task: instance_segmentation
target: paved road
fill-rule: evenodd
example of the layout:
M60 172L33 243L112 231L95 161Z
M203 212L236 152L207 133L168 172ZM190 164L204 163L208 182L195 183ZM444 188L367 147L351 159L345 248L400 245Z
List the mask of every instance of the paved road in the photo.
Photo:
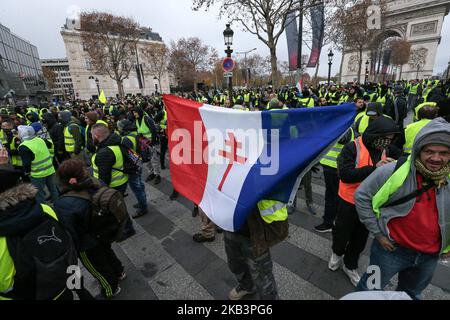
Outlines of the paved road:
M214 242L202 244L195 243L191 236L199 230L199 219L191 217L192 203L181 196L175 201L168 200L172 189L168 170L163 170L163 182L156 186L146 184L146 189L150 204L150 214L135 220L137 235L113 247L125 265L129 277L121 283L122 293L115 299L137 299L141 300L158 299L194 299L198 300L219 299L227 299L228 292L236 283L232 274L227 267L222 236L219 234ZM327 300L340 298L354 289L342 270L334 272L327 269L327 262L331 252L331 234L320 234L313 231L313 227L322 221L319 217L308 214L304 206L303 193L299 191L297 209L289 218L290 226L290 234L288 239L272 249L275 276L279 289L280 298L292 300L316 299ZM431 283L424 292L424 299L450 299L450 269L440 264ZM324 191L324 183L321 172L313 175L313 196L318 214L323 215ZM98 293L98 287L92 277L83 270L86 285L94 294ZM360 272L367 268L370 240L360 262ZM136 201L131 193L126 199L131 213L132 206ZM395 288L395 278L392 282L392 288Z

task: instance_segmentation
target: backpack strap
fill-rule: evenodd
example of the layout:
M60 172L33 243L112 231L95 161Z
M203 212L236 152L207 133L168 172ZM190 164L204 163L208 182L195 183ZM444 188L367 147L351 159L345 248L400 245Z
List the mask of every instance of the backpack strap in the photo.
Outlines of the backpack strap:
M76 191L72 190L67 192L66 192L60 196L60 198L71 197L82 199L87 201L91 203L93 198L91 194L89 192L85 191Z
M397 200L390 203L382 206L382 208L388 208L386 207L396 206L407 202L421 195L436 186L435 185L432 181L430 183L424 186L420 189L417 189L409 194L406 195ZM408 156L401 156L397 161L396 165L392 174L400 168L403 164L407 162L408 158Z
M418 189L403 197L386 205L382 206L382 208L388 208L386 207L396 206L407 202L421 195L436 186L435 185L433 182L432 182L419 189Z

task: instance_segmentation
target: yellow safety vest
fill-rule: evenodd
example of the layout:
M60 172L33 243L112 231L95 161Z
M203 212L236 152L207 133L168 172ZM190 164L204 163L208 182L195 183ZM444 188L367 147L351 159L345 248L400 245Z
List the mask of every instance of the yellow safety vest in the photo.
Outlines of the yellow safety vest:
M55 173L55 171L52 160L52 157L48 148L45 142L42 138L36 137L31 140L27 140L22 142L19 146L19 149L22 145L28 147L32 151L34 155L34 159L31 164L31 177L36 178L42 178L47 177Z
M310 108L314 107L314 99L311 97L307 97L309 98L301 98L299 99L303 106L306 107Z
M0 300L12 300L1 295L6 294L12 290L14 285L14 277L16 272L13 260L10 255L8 250L6 238L4 237L0 237Z
M434 102L424 102L415 107L414 111L414 115L413 119L414 121L418 121L418 114L419 110L425 106L437 107L437 104Z
M275 221L285 221L288 217L288 213L286 204L282 202L274 200L260 200L257 204L261 216L264 221L269 224Z
M22 159L20 156L21 155L11 155L11 164L14 166L18 167L22 167L23 166ZM12 151L16 150L16 144L15 144L17 137L14 137L10 145L10 150Z
M321 159L320 164L328 166L337 169L337 158L341 152L344 146L343 144L337 143L336 143L330 151ZM351 139L352 142L354 139L354 133L353 129L350 128L352 136Z
M0 131L0 140L2 144L2 145L6 146L7 144L7 137L3 130L1 128Z
M147 138L150 139L152 138L152 135L150 130L146 124L145 121L145 116L143 116L140 125L139 123L139 119L136 120L136 122L137 132Z
M163 118L160 123L160 128L164 130L167 128L167 114L166 110L163 110L164 117Z
M403 147L403 151L406 153L410 154L412 151L413 141L414 143L415 138L420 130L427 124L432 120L429 119L421 119L423 120L409 124L405 129L405 143Z
M123 170L124 159L120 147L118 146L107 146L114 154L116 160L112 168L111 176L111 180L109 186L110 188L114 188L120 186L124 184L128 181L128 175L122 172ZM93 155L92 162L93 174L94 178L99 179L98 167L95 162L96 158L96 154Z
M66 152L73 153L75 150L75 140L73 136L70 132L69 128L74 125L77 125L73 123L70 123L64 130L64 138L65 148Z
M132 132L122 138L122 140L126 138L130 140L132 142L133 148L132 146L133 151L137 152L137 132Z
M420 85L421 84L417 84L413 86L411 84L409 94L414 94L414 95L418 93L418 89Z

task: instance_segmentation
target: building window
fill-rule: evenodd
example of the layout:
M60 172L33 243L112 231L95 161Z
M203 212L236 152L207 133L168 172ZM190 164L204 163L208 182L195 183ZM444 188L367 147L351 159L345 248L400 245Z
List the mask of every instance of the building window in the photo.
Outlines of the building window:
M90 59L86 59L86 68L87 70L91 70L92 68L92 61Z

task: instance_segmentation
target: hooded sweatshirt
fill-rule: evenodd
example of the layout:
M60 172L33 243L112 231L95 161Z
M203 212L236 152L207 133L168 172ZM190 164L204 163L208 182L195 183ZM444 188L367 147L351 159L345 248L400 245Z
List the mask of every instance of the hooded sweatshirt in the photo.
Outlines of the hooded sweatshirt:
M362 136L362 141L368 150L372 160L373 166L367 166L360 168L355 168L356 154L357 156L356 146L354 140L346 144L337 159L338 167L338 174L343 183L355 183L363 181L366 178L376 169L376 165L381 159L383 150L377 149L373 147L373 141L377 138L392 134L398 133L398 129L393 120L385 117L381 117L376 120L372 121ZM401 156L401 151L391 145L386 150L386 156L396 159Z
M63 155L65 151L64 138L64 127L59 123L57 121L53 113L47 113L43 115L43 120L46 124L47 125L47 129L54 144L55 150L55 154L58 159L62 161L62 155Z
M380 189L392 175L395 171L396 163L391 163L377 169L376 173L367 178L356 191L355 196L355 203L361 221L372 234L377 235L382 234L389 237L393 242L388 225L393 219L405 217L411 213L420 199L427 196L426 194L403 203L393 206L389 206L389 204L417 190L421 179L417 177L417 171L413 160L411 161L408 175L399 188L391 193L386 203L380 209L380 216L378 219L373 210L372 200ZM436 205L441 242L440 245L440 252L446 252L450 251L450 209L450 176L446 180L447 184L435 191L433 196L435 200L434 205ZM450 136L450 126L443 118L438 118L427 124L417 135L412 148L411 159L416 159L419 155L424 143L430 135L437 133L445 133ZM436 218L430 215L431 220ZM434 209L429 205L430 210Z

